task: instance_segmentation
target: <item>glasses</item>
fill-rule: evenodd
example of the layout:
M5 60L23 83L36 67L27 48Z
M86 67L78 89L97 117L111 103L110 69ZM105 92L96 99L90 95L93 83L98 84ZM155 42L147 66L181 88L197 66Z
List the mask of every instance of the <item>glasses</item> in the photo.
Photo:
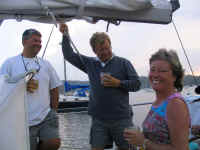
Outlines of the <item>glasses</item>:
M34 29L29 29L25 31L24 31L23 35L27 35L37 33L35 34L40 34L40 32Z
M150 69L150 72L155 73L155 72L160 73L166 73L172 71L169 69Z
M25 30L22 36L22 39L24 39L29 36L33 34L35 34L41 36L41 33L38 31L34 29L29 29Z
M100 53L111 49L110 45L109 47L100 47L96 48L96 52L100 52Z

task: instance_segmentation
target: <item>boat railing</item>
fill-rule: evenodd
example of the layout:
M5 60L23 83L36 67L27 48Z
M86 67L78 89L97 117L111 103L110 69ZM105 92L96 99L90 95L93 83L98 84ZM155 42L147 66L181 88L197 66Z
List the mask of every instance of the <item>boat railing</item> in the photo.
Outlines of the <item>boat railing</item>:
M138 106L149 105L153 103L151 102L144 102L146 103L142 103L130 104L130 106L135 107L133 106Z

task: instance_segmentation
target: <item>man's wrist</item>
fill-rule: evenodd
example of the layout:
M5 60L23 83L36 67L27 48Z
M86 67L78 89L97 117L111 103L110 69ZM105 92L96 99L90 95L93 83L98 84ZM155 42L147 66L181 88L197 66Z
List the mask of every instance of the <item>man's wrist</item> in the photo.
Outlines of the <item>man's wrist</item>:
M122 88L124 87L124 82L120 80L119 87L123 87Z

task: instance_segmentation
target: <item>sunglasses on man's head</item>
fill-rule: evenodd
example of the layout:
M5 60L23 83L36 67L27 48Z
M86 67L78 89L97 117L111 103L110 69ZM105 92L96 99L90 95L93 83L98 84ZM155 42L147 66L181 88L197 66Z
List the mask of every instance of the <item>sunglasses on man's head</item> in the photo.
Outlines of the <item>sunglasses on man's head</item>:
M26 36L33 34L41 35L40 34L40 32L34 29L29 29L25 31L24 30L23 37Z

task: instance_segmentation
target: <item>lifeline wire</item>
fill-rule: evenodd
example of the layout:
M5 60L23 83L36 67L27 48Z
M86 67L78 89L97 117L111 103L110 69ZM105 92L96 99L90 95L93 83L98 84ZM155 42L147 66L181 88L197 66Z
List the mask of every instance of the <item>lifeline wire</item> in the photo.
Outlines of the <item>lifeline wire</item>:
M47 42L43 53L42 58L44 57L46 50L50 40L52 34L53 32L54 26L53 24L52 29Z
M173 20L172 18L172 21L173 25L178 37L180 43L185 56L189 65L193 78L197 86L198 82L196 78L195 78L193 70L191 66L190 62L186 53L186 51L183 45L183 43L180 37L179 33Z

